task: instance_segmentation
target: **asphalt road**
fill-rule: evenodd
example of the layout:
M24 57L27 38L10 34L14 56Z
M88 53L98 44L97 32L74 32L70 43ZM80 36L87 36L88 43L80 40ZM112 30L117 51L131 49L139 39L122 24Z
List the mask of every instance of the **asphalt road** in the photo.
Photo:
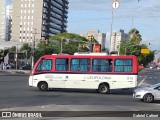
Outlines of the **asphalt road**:
M160 111L160 101L157 101L153 103L145 103L138 100L132 98L132 90L113 90L111 94L105 95L97 93L95 90L68 90L58 89L47 92L42 92L40 91L36 88L32 88L28 86L28 75L11 74L4 72L6 73L0 73L0 109L1 111L6 110L20 110L18 111L26 110L37 111L35 110L42 111L147 111ZM138 82L139 86L142 86L156 83L160 81L160 71L156 70L152 70L148 69L150 70L145 70L139 74L138 78Z

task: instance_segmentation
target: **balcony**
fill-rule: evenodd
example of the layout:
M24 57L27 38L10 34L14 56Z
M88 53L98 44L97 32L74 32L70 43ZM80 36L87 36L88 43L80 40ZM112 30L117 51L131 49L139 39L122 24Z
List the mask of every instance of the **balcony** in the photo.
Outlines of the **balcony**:
M63 7L54 1L51 1L52 5L62 10L63 10Z

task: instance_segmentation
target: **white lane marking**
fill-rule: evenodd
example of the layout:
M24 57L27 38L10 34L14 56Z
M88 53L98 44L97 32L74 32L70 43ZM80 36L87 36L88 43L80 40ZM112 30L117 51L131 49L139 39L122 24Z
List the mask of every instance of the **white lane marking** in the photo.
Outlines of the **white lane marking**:
M152 84L143 83L143 85L150 86Z
M151 78L153 77L148 77Z
M141 77L143 76L138 76Z
M143 85L141 84L145 81L145 77L138 85L138 86Z
M156 78L158 77L153 77Z
M139 110L127 108L130 106L126 107L117 105L115 105L115 107L122 108L128 110L135 111L139 111ZM132 107L131 105L130 107Z

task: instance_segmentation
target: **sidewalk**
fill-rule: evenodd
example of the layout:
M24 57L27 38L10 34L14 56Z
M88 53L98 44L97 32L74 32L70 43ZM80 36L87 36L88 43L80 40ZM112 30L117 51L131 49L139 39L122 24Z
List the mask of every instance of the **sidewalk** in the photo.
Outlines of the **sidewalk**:
M18 74L24 74L29 75L31 71L29 70L12 70L9 69L5 70L0 70L0 73L5 73Z

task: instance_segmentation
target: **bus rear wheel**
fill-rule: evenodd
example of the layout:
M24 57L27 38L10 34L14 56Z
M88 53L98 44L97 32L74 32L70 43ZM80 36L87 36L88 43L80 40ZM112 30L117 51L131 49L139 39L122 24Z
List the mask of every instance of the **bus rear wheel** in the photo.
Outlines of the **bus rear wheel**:
M98 90L99 93L104 94L109 93L110 89L109 91L109 86L106 84L100 84Z
M47 91L48 89L48 84L45 82L41 82L40 84L39 82L38 88L39 86L39 90L43 91Z

